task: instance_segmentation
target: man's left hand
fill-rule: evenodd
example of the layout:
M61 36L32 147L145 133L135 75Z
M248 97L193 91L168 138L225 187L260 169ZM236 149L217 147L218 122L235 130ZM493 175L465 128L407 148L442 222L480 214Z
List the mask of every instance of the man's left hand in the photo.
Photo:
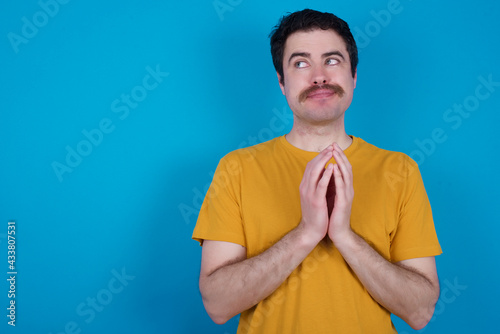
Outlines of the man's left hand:
M351 209L354 195L352 167L343 151L338 144L335 143L333 153L336 163L334 166L333 175L335 186L335 196L333 210L330 217L328 232L329 237L335 244L339 241L349 237L349 234L353 233L350 224Z

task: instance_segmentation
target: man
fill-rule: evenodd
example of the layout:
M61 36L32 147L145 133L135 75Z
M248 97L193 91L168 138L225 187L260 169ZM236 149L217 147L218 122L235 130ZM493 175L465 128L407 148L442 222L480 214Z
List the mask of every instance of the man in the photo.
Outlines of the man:
M344 126L344 113L351 103L356 82L357 48L347 23L332 14L304 10L283 17L271 35L271 50L280 86L294 115L293 129L286 135L252 147L231 152L221 160L200 212L193 238L202 242L202 260L200 278L200 289L205 307L211 318L220 325L241 312L238 333L396 333L389 314L393 312L415 329L422 329L431 318L439 295L439 285L434 257L441 252L434 228L430 206L416 163L404 154L382 150L356 137L347 135Z

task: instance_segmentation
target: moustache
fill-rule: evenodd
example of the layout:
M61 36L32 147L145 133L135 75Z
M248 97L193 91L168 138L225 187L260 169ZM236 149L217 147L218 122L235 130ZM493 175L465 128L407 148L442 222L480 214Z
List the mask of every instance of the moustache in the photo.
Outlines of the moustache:
M310 94L316 91L321 89L325 89L329 90L341 97L343 96L345 92L343 88L340 86L336 84L325 84L321 85L318 85L312 86L300 93L299 98L299 102L304 102Z

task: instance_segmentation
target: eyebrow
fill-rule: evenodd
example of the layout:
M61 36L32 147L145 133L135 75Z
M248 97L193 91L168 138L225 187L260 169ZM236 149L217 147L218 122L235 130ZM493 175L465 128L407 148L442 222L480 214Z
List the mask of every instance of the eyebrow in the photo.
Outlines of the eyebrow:
M325 53L321 56L324 58L334 55L336 55L340 57L344 60L345 60L344 55L339 51L330 51L332 52Z
M310 58L311 56L311 54L306 52L294 52L296 53L292 53L289 59L288 63L289 65L293 58L298 57ZM324 53L322 56L322 58L331 57L329 56L336 55L340 57L344 60L345 60L345 58L343 54L339 51L329 51L331 52Z

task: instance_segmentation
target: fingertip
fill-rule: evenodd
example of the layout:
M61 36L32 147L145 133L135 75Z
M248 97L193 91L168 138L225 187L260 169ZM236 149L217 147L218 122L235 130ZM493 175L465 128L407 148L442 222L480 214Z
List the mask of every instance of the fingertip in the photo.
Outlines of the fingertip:
M343 152L342 149L341 149L339 144L335 143L335 147L334 150L338 152L337 153Z

